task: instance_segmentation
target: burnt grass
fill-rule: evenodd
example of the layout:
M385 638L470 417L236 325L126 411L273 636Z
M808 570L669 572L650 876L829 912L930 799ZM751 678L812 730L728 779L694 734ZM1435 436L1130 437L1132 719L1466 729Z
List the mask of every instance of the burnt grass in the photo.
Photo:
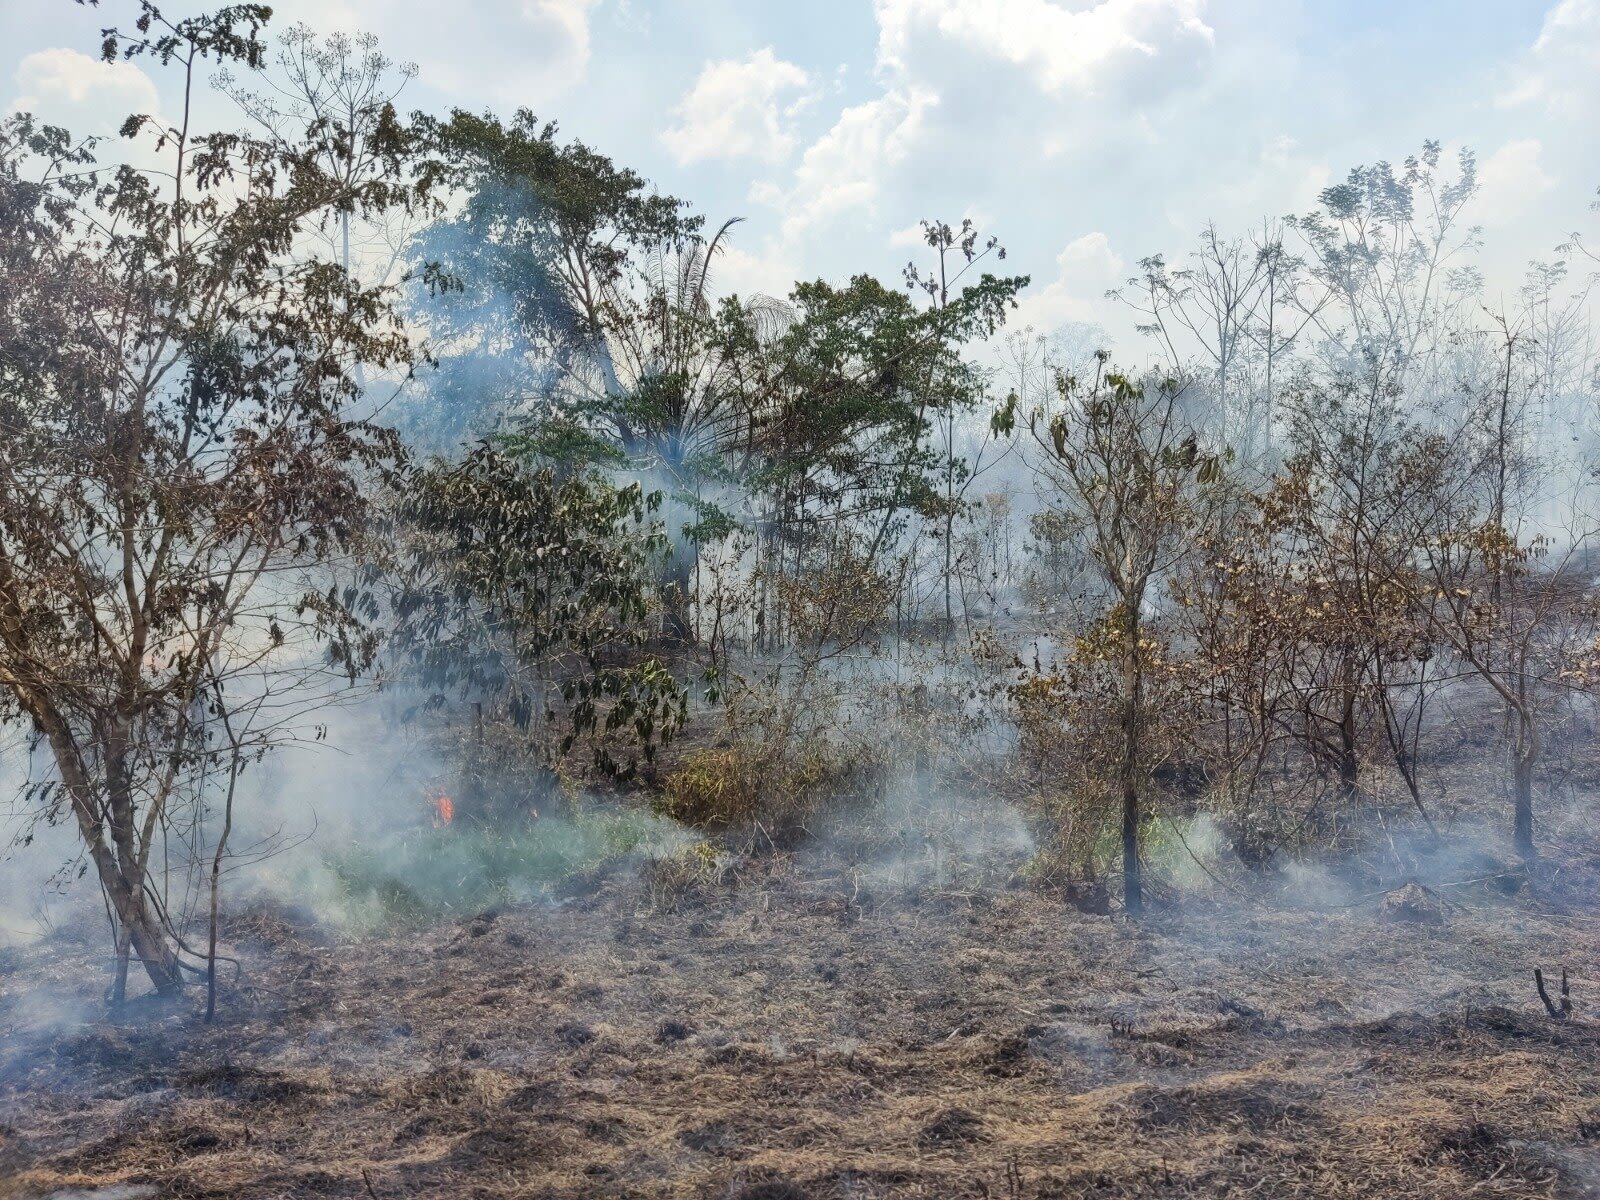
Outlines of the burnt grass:
M1597 859L1574 851L1529 887L1462 886L1449 891L1443 923L1385 920L1378 899L1315 912L1268 900L1181 901L1135 921L1074 911L1049 894L1012 884L974 889L926 881L864 887L825 854L762 860L731 880L664 899L642 873L618 873L566 904L507 908L384 939L345 943L266 906L239 912L225 931L246 966L212 1026L200 1023L198 994L167 1010L143 1001L108 1015L100 948L62 935L5 955L0 982L0 1196L292 1197L724 1197L733 1200L894 1197L1511 1197L1600 1195L1600 922L1592 915ZM1552 1022L1532 989L1532 967L1573 972L1573 1019Z

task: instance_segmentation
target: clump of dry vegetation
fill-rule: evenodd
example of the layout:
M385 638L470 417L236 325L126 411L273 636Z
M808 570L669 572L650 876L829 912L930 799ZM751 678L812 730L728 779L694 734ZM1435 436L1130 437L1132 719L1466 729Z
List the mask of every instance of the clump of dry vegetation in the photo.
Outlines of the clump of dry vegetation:
M871 804L884 788L889 765L857 748L841 748L815 741L797 753L775 753L746 744L690 749L663 779L656 811L688 825L717 832L739 831L747 833L759 825L775 845L789 846L804 836L826 810L839 811Z

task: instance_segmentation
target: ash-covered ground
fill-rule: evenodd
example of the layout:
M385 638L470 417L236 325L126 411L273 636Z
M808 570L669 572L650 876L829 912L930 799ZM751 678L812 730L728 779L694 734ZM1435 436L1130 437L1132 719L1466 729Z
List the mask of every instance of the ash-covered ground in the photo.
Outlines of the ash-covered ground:
M887 1197L1508 1197L1600 1195L1600 921L1593 914L1600 859L1572 844L1558 848L1528 883L1495 871L1434 882L1419 911L1384 909L1382 872L1344 880L1339 903L1312 907L1280 888L1224 900L1181 896L1140 921L1077 912L1049 894L1004 880L1014 861L926 876L862 873L824 852L749 861L693 888L669 888L649 865L611 874L578 899L491 911L388 938L346 942L263 903L235 914L224 933L245 964L214 1025L201 1024L197 997L176 1011L135 1004L109 1017L99 999L106 980L100 938L65 932L5 955L0 983L0 1195L134 1197ZM1532 986L1532 968L1572 972L1572 1018L1552 1021Z

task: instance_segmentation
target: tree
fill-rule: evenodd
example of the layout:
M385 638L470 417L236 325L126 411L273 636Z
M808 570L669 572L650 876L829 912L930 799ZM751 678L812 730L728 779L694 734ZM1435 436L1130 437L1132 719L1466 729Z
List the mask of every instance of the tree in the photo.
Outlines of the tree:
M312 233L335 214L406 203L404 132L390 127L381 146L381 178L339 179L323 169L317 132L292 142L195 131L190 106L197 74L208 60L258 68L267 8L249 3L175 22L145 2L133 34L106 33L105 56L148 56L178 72L186 101L170 128L149 115L130 117L123 134L154 139L163 172L102 168L64 133L13 117L0 135L0 219L8 230L0 264L0 716L28 721L51 751L58 777L46 800L51 813L70 814L111 911L122 965L131 947L159 992L180 987L187 947L155 881L153 852L185 802L194 804L205 769L235 755L216 730L218 709L272 691L283 713L295 688L308 704L336 677L356 673L374 650L370 592L333 576L368 511L369 481L394 463L397 442L358 413L357 366L404 371L412 349L383 289L360 287L338 264L306 251Z
M756 459L744 478L765 500L776 576L784 574L783 555L791 552L796 575L807 563L808 552L832 546L860 540L856 552L870 566L899 549L912 517L944 523L959 502L958 477L965 478L948 437L942 450L933 440L937 429L948 433L982 394L978 375L962 355L969 342L991 335L1002 325L1027 277L1000 278L985 274L936 305L920 309L908 295L863 274L840 286L820 281L798 284L790 297L795 316L786 330L763 349L755 375L762 382L752 389L752 445Z
M452 692L490 705L525 737L539 765L553 771L580 739L590 744L595 765L607 775L626 775L682 724L687 696L667 669L641 653L656 600L649 576L652 559L667 552L665 536L647 521L661 500L633 485L617 488L590 472L560 472L548 464L521 461L483 445L458 462L439 460L406 468L397 488L392 650L436 707Z
M1217 414L1216 435L1251 462L1271 448L1280 360L1320 310L1305 300L1304 262L1285 248L1282 222L1265 221L1248 239L1226 236L1211 222L1200 232L1199 247L1188 254L1188 265L1175 269L1159 254L1140 260L1141 273L1107 295L1132 307L1141 317L1139 332L1155 337L1172 370L1180 369L1196 348L1211 377Z
M1288 222L1305 244L1306 268L1315 284L1296 299L1325 339L1323 353L1335 355L1334 368L1359 370L1369 364L1405 371L1411 378L1431 385L1465 300L1482 282L1467 257L1480 244L1477 228L1461 226L1464 211L1478 189L1475 158L1469 149L1459 152L1455 178L1446 178L1441 170L1442 148L1437 141L1427 141L1419 154L1406 157L1398 172L1388 161L1352 168L1344 182L1323 190L1318 210Z
M1089 551L1112 602L1103 630L1118 662L1120 716L1118 773L1125 907L1131 914L1142 911L1143 891L1140 855L1143 739L1147 718L1144 693L1151 645L1142 626L1152 584L1168 574L1188 551L1201 501L1201 487L1218 481L1220 460L1200 449L1197 434L1182 421L1179 403L1182 387L1171 378L1142 382L1105 368L1108 356L1101 354L1094 379L1085 383L1065 374L1057 376L1055 403L1030 415L1029 429L1044 452L1038 460L1040 473L1051 489L1050 499L1081 520Z
M459 113L431 129L444 173L466 193L460 215L424 233L416 250L443 284L424 312L447 353L436 391L512 428L523 446L577 461L606 461L665 486L673 552L662 559L668 635L684 643L695 638L689 610L707 483L724 453L740 436L741 410L730 357L743 345L742 324L769 325L784 318L778 306L764 298L720 305L712 298L712 265L735 222L727 222L709 239L679 201L649 193L643 179L578 143L559 145L554 124L540 127L526 111L509 124Z
M1284 574L1297 615L1312 616L1296 630L1303 648L1296 682L1301 734L1317 760L1334 768L1345 804L1356 803L1362 764L1361 732L1369 715L1382 722L1395 762L1424 821L1428 820L1418 785L1415 752L1406 749L1420 732L1420 702L1403 712L1397 705L1400 693L1414 688L1420 701L1434 644L1424 616L1407 603L1403 572L1413 571L1419 550L1418 521L1426 521L1435 501L1407 466L1407 457L1423 430L1390 370L1375 366L1362 376L1337 376L1327 385L1307 379L1288 397L1290 456L1266 490L1260 512L1274 553L1291 564Z
M1504 707L1504 730L1512 777L1513 845L1526 862L1536 858L1534 786L1544 748L1543 730L1552 695L1588 676L1586 665L1573 670L1591 637L1594 611L1587 599L1586 561L1593 524L1579 513L1563 529L1538 517L1535 483L1540 465L1525 435L1527 399L1539 382L1524 375L1530 356L1522 335L1503 319L1497 320L1500 361L1487 380L1477 381L1453 436L1418 437L1406 461L1407 470L1432 501L1417 514L1413 537L1420 548L1414 570L1392 572L1411 592L1413 605L1465 669L1475 674Z
M389 165L401 122L394 103L419 70L414 63L396 65L379 50L376 36L335 34L320 40L309 26L297 23L278 37L279 51L254 79L263 85L253 92L224 68L214 80L262 130L266 139L282 147L301 145L300 154L309 153L320 171L343 186L349 200L331 215L333 230L322 230L335 238L337 261L349 275L378 281L387 280L399 257L403 234L387 239L380 263L358 264L352 242L352 221L393 216L392 206L355 207L360 186L381 177Z
M452 216L420 231L412 249L413 261L430 283L430 295L416 310L438 348L441 369L430 379L431 420L447 424L452 434L482 435L510 416L514 420L555 421L562 436L581 431L586 437L566 444L567 453L594 456L635 449L624 409L631 380L617 338L636 306L646 256L691 245L703 225L677 198L655 194L643 178L580 142L562 143L555 122L542 124L524 109L510 123L457 110L447 121L423 119L434 170L458 192L461 203Z
M1414 574L1422 545L1416 534L1434 501L1407 464L1421 426L1404 416L1402 399L1377 371L1365 379L1301 380L1287 398L1287 458L1261 489L1236 497L1230 519L1209 532L1178 593L1192 650L1191 675L1211 705L1221 751L1221 774L1240 820L1235 842L1249 861L1262 861L1284 840L1311 824L1322 798L1292 815L1259 791L1269 750L1302 752L1306 776L1329 777L1344 813L1356 811L1377 727L1421 819L1432 828L1419 787L1419 749L1427 700L1437 686L1437 641L1400 573Z
M960 343L953 340L940 346L943 357L930 363L929 389L937 385L951 394L940 405L940 428L943 441L941 470L943 481L941 547L942 551L943 635L947 639L954 630L953 590L957 568L955 524L966 503L966 492L984 466L980 461L968 463L957 451L957 424L964 411L973 408L983 393L984 382L980 371L962 358ZM935 315L942 318L955 297L953 290L974 266L992 254L1002 261L1007 254L996 237L988 237L979 248L979 233L970 218L965 218L958 229L942 221L922 221L923 240L933 252L933 265L924 270L909 262L903 272L908 290L925 294ZM979 460L987 440L974 457Z

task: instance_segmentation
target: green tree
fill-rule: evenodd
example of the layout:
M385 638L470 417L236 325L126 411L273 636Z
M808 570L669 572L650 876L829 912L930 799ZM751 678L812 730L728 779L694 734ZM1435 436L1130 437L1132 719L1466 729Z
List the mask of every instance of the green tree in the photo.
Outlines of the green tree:
M647 473L664 488L673 552L663 565L671 635L693 640L688 601L701 542L738 526L747 490L787 492L763 520L793 529L786 509L814 505L852 435L904 434L908 400L917 424L955 407L960 345L997 324L1022 280L983 279L954 295L948 286L933 312L923 314L888 290L858 279L845 288L804 284L786 300L715 296L715 261L735 222L727 222L710 237L681 201L651 193L642 178L580 144L559 142L556 128L523 112L510 124L458 112L430 131L444 173L466 196L459 216L426 232L417 247L440 286L424 311L438 344L446 348L436 395L487 424L510 426L519 449ZM859 447L864 458L887 467L888 490L909 498L927 467L925 444L882 456ZM884 545L906 505L891 499L889 518L871 540ZM946 252L971 251L971 238L952 236Z
M559 471L550 465L521 461L484 445L457 462L439 460L408 467L399 481L391 648L436 705L453 692L489 704L525 737L540 764L554 770L580 739L589 744L596 767L609 774L631 774L640 753L648 757L683 721L687 697L670 672L643 652L657 599L651 579L651 561L667 552L666 539L652 517L660 496L645 494L637 484L616 488L594 473Z

